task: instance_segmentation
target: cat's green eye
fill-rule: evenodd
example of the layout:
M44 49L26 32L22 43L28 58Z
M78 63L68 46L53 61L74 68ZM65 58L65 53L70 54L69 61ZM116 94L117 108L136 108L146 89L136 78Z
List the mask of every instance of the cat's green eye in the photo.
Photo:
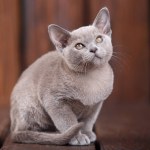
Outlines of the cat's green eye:
M81 43L77 43L75 46L76 49L80 50L84 48L85 46Z
M103 37L102 36L98 36L96 39L96 43L102 43L103 41Z

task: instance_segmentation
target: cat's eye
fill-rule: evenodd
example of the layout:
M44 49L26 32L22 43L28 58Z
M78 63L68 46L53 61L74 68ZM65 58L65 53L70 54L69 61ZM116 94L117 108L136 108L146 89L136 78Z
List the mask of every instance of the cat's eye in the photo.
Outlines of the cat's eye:
M85 46L81 43L77 43L75 46L76 49L80 50L84 48Z
M98 36L96 39L96 43L102 43L103 41L103 37L102 36Z

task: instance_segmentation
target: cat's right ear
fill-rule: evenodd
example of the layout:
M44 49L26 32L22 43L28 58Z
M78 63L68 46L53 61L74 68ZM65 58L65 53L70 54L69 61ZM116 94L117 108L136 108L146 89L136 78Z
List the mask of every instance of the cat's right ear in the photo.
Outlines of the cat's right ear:
M50 25L48 27L48 32L51 39L57 50L61 51L62 53L63 48L64 48L66 47L68 43L68 39L69 39L71 35L70 36L70 32L54 24Z

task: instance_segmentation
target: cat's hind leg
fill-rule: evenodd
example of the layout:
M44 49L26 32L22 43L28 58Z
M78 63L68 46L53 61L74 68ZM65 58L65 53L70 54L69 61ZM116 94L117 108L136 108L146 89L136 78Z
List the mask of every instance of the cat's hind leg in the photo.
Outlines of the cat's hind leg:
M58 131L55 127L50 117L43 108L36 104L32 105L30 104L28 107L24 105L20 105L20 107L11 107L11 137L14 142L25 143L31 143L46 144L50 144L63 145L69 143L70 139L74 137L79 131L83 125L82 123L77 123L72 126L63 132L57 133L56 134L56 130Z

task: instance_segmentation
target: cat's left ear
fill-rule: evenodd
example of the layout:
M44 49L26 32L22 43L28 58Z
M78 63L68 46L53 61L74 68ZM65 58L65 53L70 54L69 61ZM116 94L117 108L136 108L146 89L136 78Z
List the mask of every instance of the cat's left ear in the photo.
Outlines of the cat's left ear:
M107 34L107 35L111 36L112 30L111 31L110 21L110 17L109 10L105 7L101 9L97 15L93 23L93 25L99 29L99 31L103 33L103 34Z
M69 31L66 30L54 24L50 25L48 27L48 32L51 39L57 50L61 51L62 53L63 48L65 48L67 46L68 40L70 37L71 36Z

